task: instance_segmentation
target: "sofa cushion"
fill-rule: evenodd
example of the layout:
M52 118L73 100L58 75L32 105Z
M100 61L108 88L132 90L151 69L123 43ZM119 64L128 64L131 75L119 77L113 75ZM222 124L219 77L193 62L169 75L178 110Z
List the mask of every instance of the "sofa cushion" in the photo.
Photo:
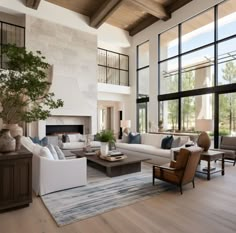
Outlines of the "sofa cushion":
M141 142L141 136L138 132L138 134L129 133L128 139L128 143L131 144L140 144Z
M179 137L175 138L174 139L172 142L171 147L172 148L180 147L181 146L180 142L181 144L181 138Z
M180 145L178 146L183 146L184 145L190 141L190 137L188 136L174 136L174 140L176 137L180 137L181 141L180 139Z
M58 155L55 149L54 150L54 146L51 144L50 144L47 146L51 153L54 159L55 160L59 160Z
M42 147L39 153L40 156L47 158L51 160L54 160L54 158L50 151L47 147Z
M162 139L161 148L164 149L171 149L171 147L173 140L173 136L166 136L166 137Z
M65 160L65 155L64 154L58 146L54 146L54 148L57 153L58 159L61 160Z
M75 134L68 134L69 142L80 142L78 141L83 140L83 135L79 134L81 133L77 133Z
M155 147L155 146L140 144L134 144L120 143L116 143L116 147L119 151L119 148L122 149L128 150L136 152L143 153L144 156L150 154L150 155L154 155L167 158L171 158L171 151Z
M33 149L35 145L29 137L22 136L21 139L21 144L28 150L33 153Z
M162 140L166 135L160 134L152 134L144 133L146 134L142 134L141 137L141 143L147 145L151 145L156 147L161 148L161 144Z
M64 149L82 149L84 147L84 143L82 142L70 142L66 143L62 143L61 148Z

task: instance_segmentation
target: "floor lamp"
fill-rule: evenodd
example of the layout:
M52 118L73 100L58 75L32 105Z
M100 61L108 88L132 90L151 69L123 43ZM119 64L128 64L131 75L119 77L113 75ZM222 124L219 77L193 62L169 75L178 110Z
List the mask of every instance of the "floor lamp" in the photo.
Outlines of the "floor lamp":
M203 148L204 151L208 151L209 147L210 149L211 142L210 138L206 131L212 131L213 129L213 120L211 119L197 119L196 122L195 128L197 131L201 131L200 135L198 137L197 144L198 146Z

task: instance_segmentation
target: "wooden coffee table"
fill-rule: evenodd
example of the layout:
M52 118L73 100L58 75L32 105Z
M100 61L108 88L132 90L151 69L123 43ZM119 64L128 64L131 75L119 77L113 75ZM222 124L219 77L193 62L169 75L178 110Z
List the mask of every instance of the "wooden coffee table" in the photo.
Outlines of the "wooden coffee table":
M141 162L144 161L149 160L149 158L142 158L138 156L129 155L128 154L126 159L119 161L112 162L100 159L97 155L86 155L84 151L80 150L81 151L70 151L74 154L79 158L82 157L86 157L88 162L88 165L93 167L106 173L107 176L112 177L128 174L141 171Z

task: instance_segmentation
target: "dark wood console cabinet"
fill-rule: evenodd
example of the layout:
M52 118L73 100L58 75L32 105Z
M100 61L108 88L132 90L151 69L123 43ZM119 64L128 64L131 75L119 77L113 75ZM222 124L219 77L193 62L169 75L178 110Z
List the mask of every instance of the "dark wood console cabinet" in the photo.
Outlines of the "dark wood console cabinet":
M0 211L10 208L29 205L32 201L32 153L24 149L17 152L5 153L0 153Z

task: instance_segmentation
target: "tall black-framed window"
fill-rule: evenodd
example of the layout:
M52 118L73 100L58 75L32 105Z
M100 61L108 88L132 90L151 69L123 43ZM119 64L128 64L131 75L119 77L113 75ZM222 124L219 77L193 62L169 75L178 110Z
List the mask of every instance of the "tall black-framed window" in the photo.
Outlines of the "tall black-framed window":
M218 139L220 135L236 134L236 105L233 104L234 94L236 90L236 31L231 29L236 28L236 8L234 0L227 0L180 24L158 35L159 46L159 58L158 62L159 74L159 92L158 96L159 108L159 119L163 119L164 123L164 128L168 130L178 130L192 132L197 131L197 121L201 119L212 119L214 126L212 133L214 132L214 146L218 147Z
M2 47L7 44L14 44L19 47L24 47L25 45L25 29L24 27L12 24L6 22L0 21L0 66L1 68L5 68L5 62L4 62L6 58L3 56L2 51Z
M149 92L149 41L147 41L137 46L137 131L142 133L147 132L148 112Z
M97 56L98 60L98 82L103 83L113 84L116 85L129 86L129 56L127 55L108 50L100 48L98 48L97 52L98 52Z

